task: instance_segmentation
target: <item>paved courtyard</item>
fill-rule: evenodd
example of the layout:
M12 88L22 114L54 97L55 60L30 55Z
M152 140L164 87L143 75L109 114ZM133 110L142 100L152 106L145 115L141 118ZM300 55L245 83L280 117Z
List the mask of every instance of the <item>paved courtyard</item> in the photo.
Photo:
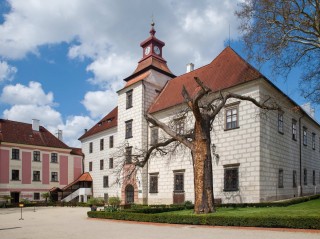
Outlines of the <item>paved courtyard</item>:
M320 239L320 231L303 231L299 230L295 231L289 230L247 229L243 228L221 227L212 227L181 225L155 224L118 221L108 220L88 219L86 213L89 208L53 207L44 207L40 208L36 208L36 212L31 208L23 208L23 220L20 220L20 208L8 209L0 209L0 239L42 239L46 238L73 239L126 239L146 239L154 238L158 239L185 238L190 239L195 238L208 239L206 238L224 239L233 238L242 239L265 239L280 239L284 238L297 239Z

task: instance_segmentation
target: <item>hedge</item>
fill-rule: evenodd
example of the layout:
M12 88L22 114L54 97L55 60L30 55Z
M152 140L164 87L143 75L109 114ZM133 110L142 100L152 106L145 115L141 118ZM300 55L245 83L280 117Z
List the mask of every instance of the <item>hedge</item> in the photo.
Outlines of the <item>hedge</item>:
M314 216L295 217L285 216L277 215L279 216L266 216L262 217L256 216L227 216L211 214L201 215L181 215L173 214L175 215L163 214L150 214L136 213L123 211L110 213L101 211L99 213L98 211L94 212L88 211L88 217L93 218L98 218L133 221L162 223L179 224L207 225L216 226L231 226L254 227L268 227L289 228L312 229L320 229L320 217Z

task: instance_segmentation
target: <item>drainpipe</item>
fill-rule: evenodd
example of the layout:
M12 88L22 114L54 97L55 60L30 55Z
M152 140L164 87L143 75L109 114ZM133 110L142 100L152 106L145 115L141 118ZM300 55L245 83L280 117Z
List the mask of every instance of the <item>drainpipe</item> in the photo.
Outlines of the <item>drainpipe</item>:
M147 187L146 185L147 190L146 193L146 198L145 198L147 205L148 203L148 187L149 183L148 182L149 178L148 173L148 161L145 166L146 166L146 173L147 171L146 179L146 183ZM144 83L144 79L142 82L143 88L143 110L144 116L146 112L145 105L145 92L146 87ZM147 135L146 142L147 140L146 145L146 150L148 150L149 146L149 123L147 120ZM146 202L142 202L143 204Z
M299 119L299 166L300 176L299 185L300 189L299 196L302 196L303 195L302 188L302 142L301 125L301 120L304 116L303 114Z

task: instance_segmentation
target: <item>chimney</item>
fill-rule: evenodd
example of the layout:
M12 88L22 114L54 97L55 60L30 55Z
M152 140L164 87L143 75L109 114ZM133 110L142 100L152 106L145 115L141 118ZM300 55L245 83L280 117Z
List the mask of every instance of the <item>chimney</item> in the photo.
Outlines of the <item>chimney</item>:
M187 63L187 68L186 73L188 73L194 70L194 64L193 63L189 63L188 65Z
M56 137L61 141L63 141L63 139L62 135L63 131L62 130L58 130L56 134Z
M36 119L32 119L32 130L37 131L39 131L40 124L40 120Z

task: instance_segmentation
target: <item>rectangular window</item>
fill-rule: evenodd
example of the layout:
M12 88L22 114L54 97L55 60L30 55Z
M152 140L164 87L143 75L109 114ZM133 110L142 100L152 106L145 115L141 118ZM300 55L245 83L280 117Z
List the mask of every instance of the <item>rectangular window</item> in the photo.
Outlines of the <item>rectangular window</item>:
M104 139L100 139L100 151L104 150Z
M12 149L12 159L17 160L21 159L20 158L20 150L18 149Z
M307 185L307 170L308 169L304 168L304 185Z
M92 171L92 162L89 162L89 171Z
M33 181L40 181L40 171L33 171Z
M128 147L126 148L125 163L127 164L131 164L132 162L132 147Z
M133 90L130 90L126 92L126 109L128 109L132 107L133 106L132 101L133 103Z
M177 192L183 192L184 190L184 173L175 173L174 176L174 191Z
M19 170L12 170L12 180L15 181L19 181L20 180L19 177Z
M296 188L297 186L297 175L296 170L293 170L293 188Z
M125 124L125 137L126 139L131 138L132 138L132 121L134 120L128 120L130 121L126 121Z
M34 200L40 200L40 193L34 193Z
M292 138L293 140L297 140L297 121L293 119L292 122Z
M58 172L51 172L51 181L54 182L58 182Z
M109 139L109 148L113 148L114 146L114 136L110 136Z
M280 112L279 110L278 115L278 132L283 134L284 130L283 127L284 129L283 122L284 122L283 117L283 112Z
M104 168L104 160L100 160L100 170L103 170Z
M185 123L184 118L179 118L181 119L176 119L174 123L175 123L175 132L179 135L183 135L185 131Z
M306 147L307 143L307 128L305 127L303 127L303 143Z
M92 153L93 151L93 142L90 142L89 145L89 153Z
M113 158L110 158L109 161L109 169L112 169L113 167Z
M151 127L151 145L156 145L158 142L158 135L159 129L157 127L153 127L152 129Z
M284 187L283 184L283 175L284 177L283 173L283 169L279 169L278 178L278 186L279 188L283 188Z
M149 192L150 193L158 193L158 174L150 174Z
M54 163L58 163L58 154L56 153L51 153L51 162Z
M40 161L40 151L33 151L33 161Z
M316 185L316 174L314 169L313 172L313 185Z
M224 169L224 191L238 191L239 184L238 167L228 167Z
M109 186L109 180L108 176L104 176L103 179L103 186L104 188L108 188Z
M228 108L226 109L225 114L226 115L225 120L225 126L226 130L228 130L238 128L238 106L230 108Z
M314 133L312 133L312 149L315 150L315 143L316 145L315 140L316 134Z

